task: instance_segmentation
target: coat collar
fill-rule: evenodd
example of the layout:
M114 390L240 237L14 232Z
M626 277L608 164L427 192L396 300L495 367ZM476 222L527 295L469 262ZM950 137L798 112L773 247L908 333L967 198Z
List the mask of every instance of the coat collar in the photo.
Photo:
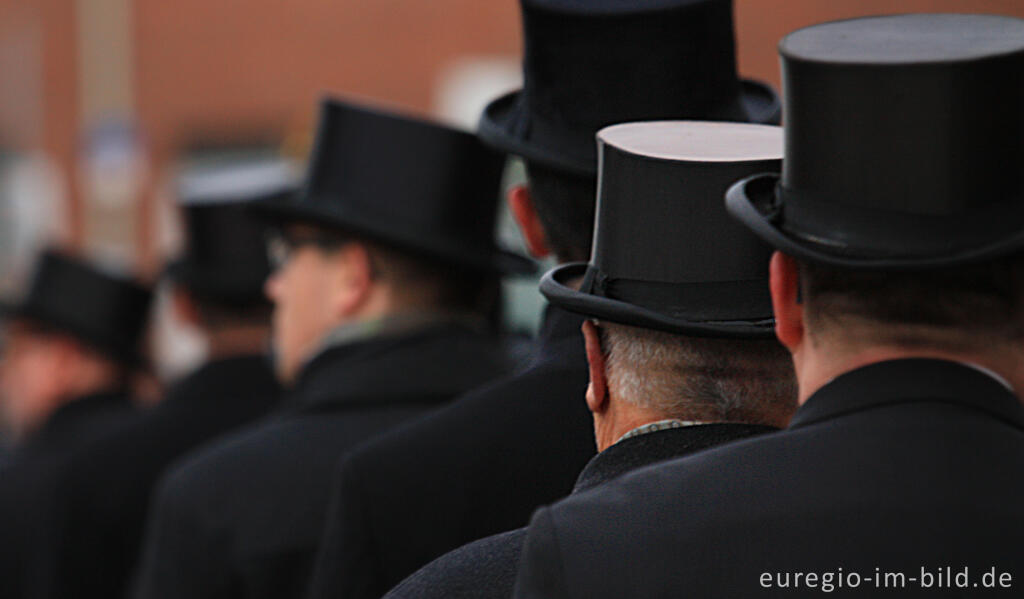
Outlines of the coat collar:
M54 438L62 438L68 435L73 435L80 429L87 429L92 426L91 419L94 415L115 411L131 411L131 403L128 393L123 389L115 388L100 391L73 399L67 402L60 407L49 417L38 431L30 437L29 443Z
M244 354L210 361L204 364L172 385L168 390L167 398L160 404L173 402L198 400L205 401L221 398L249 398L254 394L274 393L278 388L269 356L262 354Z
M290 395L292 409L334 409L341 405L438 402L483 383L502 373L504 362L494 338L457 323L444 323L392 335L384 335L332 347L322 352L307 364L301 373Z
M721 444L756 435L774 432L779 430L769 426L734 423L712 423L660 430L623 439L593 457L578 477L573 493L582 492L636 469L658 462L680 457Z
M1017 428L1024 428L1024 408L1018 398L999 381L976 368L956 362L936 359L911 358L874 363L840 375L813 394L798 410L789 427L796 428L874 408L910 402L929 402L953 404L984 412Z

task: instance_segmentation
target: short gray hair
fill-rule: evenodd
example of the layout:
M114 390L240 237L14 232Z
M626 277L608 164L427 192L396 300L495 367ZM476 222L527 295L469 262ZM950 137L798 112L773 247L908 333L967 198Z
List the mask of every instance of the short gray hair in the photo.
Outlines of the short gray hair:
M692 337L629 326L602 322L599 326L602 349L606 358L606 370L609 390L616 397L669 418L694 420L769 423L787 420L796 406L797 391L790 355L777 341Z

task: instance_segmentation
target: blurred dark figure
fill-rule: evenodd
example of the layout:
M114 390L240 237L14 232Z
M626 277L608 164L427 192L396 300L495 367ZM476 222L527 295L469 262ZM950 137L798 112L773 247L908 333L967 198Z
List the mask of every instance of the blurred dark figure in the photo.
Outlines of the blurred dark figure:
M591 416L580 400L587 382L587 367L579 331L584 319L556 307L547 308L535 360L525 372L462 398L456 405L359 449L340 473L312 585L312 599L376 598L427 562L472 540L525 525L534 508L568 494L579 472L594 454ZM625 121L684 118L727 121L778 122L780 107L776 94L764 84L738 78L735 63L730 0L522 0L525 48L523 89L498 98L487 107L480 122L480 138L497 149L524 158L529 184L512 190L508 201L528 247L536 257L554 255L560 263L588 260L594 221L596 158L595 133L604 126Z
M0 374L0 408L16 439L16 447L0 473L0 577L4 597L21 598L31 585L31 558L39 554L37 544L52 512L56 481L70 460L92 441L127 423L134 415L128 387L132 372L145 364L139 350L147 323L151 299L150 291L126 277L109 274L53 249L42 253L24 300L3 305L8 332Z
M277 377L291 388L287 403L276 418L223 441L169 473L159 492L139 580L138 597L189 599L239 597L284 599L303 595L326 512L332 469L348 447L402 421L421 414L504 372L504 360L481 301L495 273L533 268L527 259L497 250L493 236L503 159L468 134L430 123L327 99L323 105L317 140L304 190L296 199L262 203L261 212L280 228L270 247L276 267L266 287L274 304L273 336Z
M261 290L270 269L264 246L267 228L248 211L250 202L287 197L295 192L295 179L286 164L273 160L193 171L181 179L179 190L186 229L186 252L168 266L166 273L173 286L173 307L179 319L193 325L205 335L209 356L205 364L170 386L163 401L135 421L79 451L60 478L56 496L59 507L52 517L37 578L42 586L33 597L122 597L138 559L147 508L153 485L168 465L185 453L220 434L262 416L272 408L279 394L268 353L270 306Z

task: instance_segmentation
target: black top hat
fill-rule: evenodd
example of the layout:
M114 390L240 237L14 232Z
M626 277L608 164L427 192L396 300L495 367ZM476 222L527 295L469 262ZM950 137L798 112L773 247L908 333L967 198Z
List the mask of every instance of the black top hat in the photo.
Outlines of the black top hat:
M1024 242L1024 20L997 16L937 14L921 14L856 19L813 26L790 34L780 44L787 115L784 173L756 176L737 183L728 193L729 210L769 244L797 257L847 268L918 269L968 263L1020 250Z
M475 136L444 126L329 99L323 101L317 136L304 188L295 198L257 203L260 212L279 221L301 221L346 230L455 264L474 269L508 272L533 272L533 263L521 256L498 249L494 241L496 213L505 158L483 146Z
M738 79L736 71L731 0L521 0L524 32L524 89L496 99L485 109L479 125L480 138L504 151L573 173L592 176L597 169L594 135L600 128L615 123L663 119L719 120L778 124L781 106L773 90L763 83Z
M3 302L0 306L8 318L23 318L66 333L122 364L135 367L142 366L144 362L139 350L147 322L151 298L151 291L128 278L103 272L85 263L53 250L47 250L39 257L27 294L18 302Z
M298 179L291 165L281 160L263 161L195 169L181 177L177 195L183 208L186 233L186 248L184 254L168 266L167 275L199 296L229 305L242 307L264 303L263 284L270 271L265 247L266 227L264 221L254 218L248 207L250 202L286 200L297 191Z
M554 304L583 315L622 324L698 336L772 338L774 325L768 282L770 248L729 217L722 205L722 195L735 178L779 168L782 152L782 130L773 126L731 123L669 121L622 124L603 129L598 135L600 169L594 243L590 264L578 263L561 266L544 275L540 290ZM579 292L570 287L570 280L583 276Z

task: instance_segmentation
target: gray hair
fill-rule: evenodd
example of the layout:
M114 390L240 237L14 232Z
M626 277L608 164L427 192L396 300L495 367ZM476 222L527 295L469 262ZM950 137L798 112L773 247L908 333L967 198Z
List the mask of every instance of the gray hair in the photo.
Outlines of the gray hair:
M766 423L785 422L796 406L796 387L791 358L786 350L775 340L754 340L693 337L610 323L599 323L602 349L605 355L608 387L612 396L672 419Z

